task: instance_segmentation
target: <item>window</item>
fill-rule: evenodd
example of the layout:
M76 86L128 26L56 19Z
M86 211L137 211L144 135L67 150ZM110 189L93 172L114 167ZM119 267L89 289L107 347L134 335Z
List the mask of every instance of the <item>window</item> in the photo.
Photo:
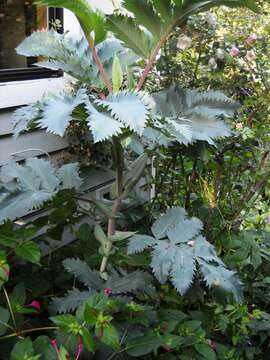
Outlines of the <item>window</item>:
M35 67L33 64L39 60L32 57L26 58L17 54L15 50L16 46L27 36L28 36L34 31L44 29L53 25L58 19L63 25L63 14L62 9L51 8L49 9L43 6L33 4L34 0L0 0L0 82L15 81L21 80L36 79L52 77L58 77L62 75L60 71L53 71L48 69Z

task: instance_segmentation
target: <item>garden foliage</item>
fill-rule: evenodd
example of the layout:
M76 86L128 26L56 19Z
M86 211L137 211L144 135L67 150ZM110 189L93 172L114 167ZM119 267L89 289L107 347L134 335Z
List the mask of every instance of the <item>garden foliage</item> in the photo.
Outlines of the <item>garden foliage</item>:
M234 153L227 158L227 152L240 148L247 141L249 155L253 146L261 151L260 168L266 167L269 151L264 146L266 138L255 139L251 132L256 131L253 126L235 135L234 123L237 112L250 124L254 110L250 103L229 87L229 75L223 83L220 71L231 66L241 50L223 35L215 33L216 19L208 10L221 5L230 14L233 8L247 8L246 17L260 10L258 2L250 0L203 1L157 0L127 0L109 16L93 10L86 0L38 0L39 4L66 8L74 13L80 23L84 36L78 40L52 30L34 32L15 49L21 55L42 58L36 65L65 72L74 78L75 85L58 95L48 94L39 101L14 111L14 135L39 128L59 136L65 136L74 125L88 131L89 142L109 144L115 179L107 198L99 199L86 193L82 177L84 170L79 164L67 164L58 169L48 160L29 158L23 165L13 162L2 167L0 174L0 284L3 295L0 308L0 340L7 340L2 352L12 360L60 360L89 358L100 359L142 358L175 359L252 359L269 354L267 342L270 320L264 300L261 312L257 307L267 295L269 281L263 275L251 286L249 269L269 268L269 253L268 234L241 217L245 208L267 184L266 174L255 173L259 180L243 195L244 186L254 174L245 171L253 169ZM56 253L54 263L47 269L38 245L50 238L61 240L67 228L76 236L78 245ZM38 286L34 279L24 279L16 285L17 276L11 271L23 267L44 277L44 285ZM247 66L251 67L253 46L258 39L251 36L245 42ZM257 65L254 83L262 82L267 89L261 63ZM46 210L35 220L28 222L26 215L36 209ZM33 297L46 294L46 311ZM144 182L151 191L151 199L141 195ZM27 316L35 316L41 312L40 323L35 319L28 325ZM22 265L17 259L44 266L41 270L29 264ZM222 41L230 43L230 53L220 47ZM235 169L245 180L232 179ZM192 37L201 37L193 48ZM206 45L205 41L214 41L211 46ZM218 45L214 42L218 35Z

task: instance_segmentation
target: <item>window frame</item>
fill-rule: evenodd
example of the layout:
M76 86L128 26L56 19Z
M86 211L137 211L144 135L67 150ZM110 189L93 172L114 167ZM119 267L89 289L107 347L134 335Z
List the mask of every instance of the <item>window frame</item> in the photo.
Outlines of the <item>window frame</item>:
M0 69L0 83L7 83L17 81L33 80L42 79L58 78L63 76L63 72L59 70L53 70L40 67L29 67L25 68L20 68ZM51 23L58 19L60 20L63 26L59 32L63 34L64 20L64 12L62 8L48 8L48 27L51 28Z

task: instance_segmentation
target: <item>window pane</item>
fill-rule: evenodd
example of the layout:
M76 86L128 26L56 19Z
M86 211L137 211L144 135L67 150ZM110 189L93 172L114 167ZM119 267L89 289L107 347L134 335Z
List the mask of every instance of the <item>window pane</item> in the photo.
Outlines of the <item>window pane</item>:
M29 35L35 30L40 30L47 27L47 11L46 7L33 5L34 0L0 0L0 70L7 69L32 67L30 66L38 60L34 58L26 58L16 54L15 48L25 37Z

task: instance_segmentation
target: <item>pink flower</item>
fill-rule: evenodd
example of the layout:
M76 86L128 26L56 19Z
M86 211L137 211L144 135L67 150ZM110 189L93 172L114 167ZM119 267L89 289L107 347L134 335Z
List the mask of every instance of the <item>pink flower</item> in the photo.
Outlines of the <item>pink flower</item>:
M76 359L74 360L79 360L81 354L83 350L83 344L81 336L79 339L78 349L77 352L75 356L76 356Z
M51 344L53 348L57 348L58 351L57 339L56 341L56 339L52 339L51 342Z
M185 50L191 47L192 45L192 39L189 37L183 34L178 37L177 45L176 45L178 49L183 50Z
M112 289L110 288L105 288L104 290L104 294L108 297L110 297L112 294Z
M268 217L266 218L266 222L269 226L270 224L270 215L268 215Z
M254 51L255 50L251 50L247 51L246 55L246 59L249 61L254 61L256 59L256 55Z
M257 40L257 36L254 32L252 35L251 33L245 41L246 44L250 46L251 46L255 44Z
M34 300L29 304L23 305L23 307L28 308L32 308L38 311L40 311L41 305L40 307L40 303L36 300Z
M106 97L104 93L100 93L99 96L101 100L105 101L106 99Z
M239 55L240 51L236 46L233 46L230 51L230 55L233 57L237 57Z

